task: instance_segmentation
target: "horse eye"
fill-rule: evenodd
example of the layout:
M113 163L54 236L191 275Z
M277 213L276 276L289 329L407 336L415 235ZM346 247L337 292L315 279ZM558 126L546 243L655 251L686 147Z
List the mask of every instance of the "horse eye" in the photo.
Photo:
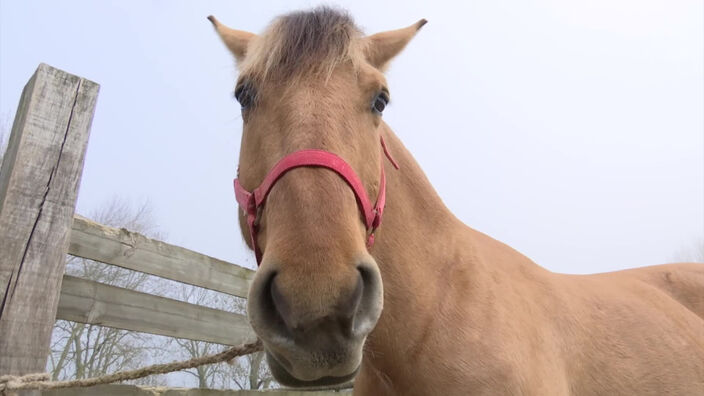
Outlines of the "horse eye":
M243 110L249 107L253 104L254 98L254 90L251 84L245 82L239 85L236 89L234 93L235 98L240 104Z
M372 104L372 110L376 113L380 115L381 115L385 108L388 104L389 100L388 96L386 93L382 92L382 93L378 94L374 100Z

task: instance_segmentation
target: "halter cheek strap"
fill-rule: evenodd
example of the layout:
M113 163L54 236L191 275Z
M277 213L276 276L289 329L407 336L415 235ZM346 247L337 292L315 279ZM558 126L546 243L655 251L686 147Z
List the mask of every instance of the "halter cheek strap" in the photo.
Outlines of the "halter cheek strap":
M314 149L308 149L291 153L280 160L268 173L261 184L251 192L242 187L238 179L234 179L234 186L236 199L242 209L246 213L251 242L258 264L261 263L262 253L257 243L257 233L259 214L273 185L287 172L292 169L303 166L322 167L327 168L335 172L347 183L354 193L368 233L367 246L371 247L374 242L374 233L381 223L386 197L386 181L383 163L381 165L379 192L376 202L373 207L366 191L361 181L350 165L337 155L327 151ZM395 168L400 168L389 152L382 137L381 144L383 152Z

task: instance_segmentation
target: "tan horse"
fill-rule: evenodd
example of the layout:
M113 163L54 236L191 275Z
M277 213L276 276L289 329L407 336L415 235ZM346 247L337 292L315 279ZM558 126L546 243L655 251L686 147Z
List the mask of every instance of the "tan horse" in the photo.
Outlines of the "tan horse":
M704 395L704 264L674 264L585 276L556 274L543 269L512 248L464 225L448 211L409 152L381 119L389 94L383 71L426 21L401 29L364 37L345 13L323 8L280 17L261 35L230 29L210 17L221 37L238 61L240 74L235 93L242 106L244 124L239 167L239 182L249 192L260 184L277 161L300 149L320 149L337 154L351 166L372 199L380 194L380 167L385 167L387 207L373 247L367 248L368 232L352 190L338 174L322 167L301 167L290 170L272 187L265 204L257 209L255 244L262 253L261 264L250 292L248 309L252 326L264 342L271 370L282 384L300 386L336 383L354 378L356 395ZM381 137L400 167L397 171L381 152ZM244 213L241 218L243 236L252 245Z

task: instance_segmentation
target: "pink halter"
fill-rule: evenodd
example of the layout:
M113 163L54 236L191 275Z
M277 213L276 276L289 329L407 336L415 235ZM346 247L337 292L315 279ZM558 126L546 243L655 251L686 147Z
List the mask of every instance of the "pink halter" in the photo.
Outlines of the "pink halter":
M252 246L254 250L258 265L261 264L262 253L257 244L257 231L259 210L262 208L273 185L289 170L303 166L323 167L335 171L350 187L354 193L368 233L367 246L371 247L374 242L374 232L380 225L385 205L386 181L383 162L381 166L380 184L378 196L374 208L361 181L350 165L337 155L327 151L314 149L308 149L291 153L280 160L268 173L261 184L251 192L242 187L238 179L234 179L234 186L236 199L240 206L247 215L247 222L249 229ZM389 153L382 136L381 145L384 153L394 167L399 170L398 165Z

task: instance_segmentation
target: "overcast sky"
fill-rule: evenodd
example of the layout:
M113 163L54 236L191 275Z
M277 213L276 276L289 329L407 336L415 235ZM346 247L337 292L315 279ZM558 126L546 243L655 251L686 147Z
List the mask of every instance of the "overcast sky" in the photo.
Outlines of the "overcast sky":
M477 1L388 1L325 2L347 8L366 33L403 27L425 17L430 21L393 64L388 77L394 100L383 116L414 154L447 205L465 223L511 245L545 267L558 272L589 273L672 261L683 250L701 246L704 235L704 4L701 0ZM229 26L259 33L276 14L320 4L312 1L0 1L0 117L10 124L23 86L41 61L100 83L101 90L86 159L78 204L78 213L88 213L116 195L135 202L149 201L170 242L250 267L255 263L236 226L236 205L232 189L242 128L238 106L231 96L237 69L205 17L212 13Z

